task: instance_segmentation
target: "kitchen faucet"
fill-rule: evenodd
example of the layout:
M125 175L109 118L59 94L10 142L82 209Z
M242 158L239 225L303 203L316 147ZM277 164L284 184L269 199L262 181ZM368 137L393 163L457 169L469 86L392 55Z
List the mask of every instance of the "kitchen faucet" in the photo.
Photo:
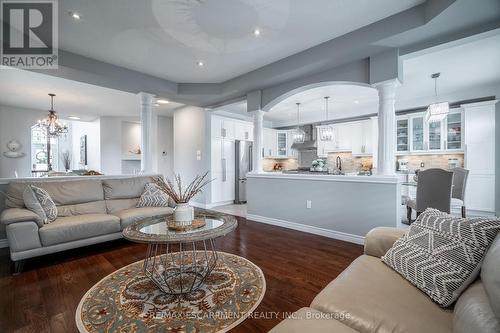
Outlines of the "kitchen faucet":
M337 156L336 159L336 168L341 171L342 169L342 161L340 156Z

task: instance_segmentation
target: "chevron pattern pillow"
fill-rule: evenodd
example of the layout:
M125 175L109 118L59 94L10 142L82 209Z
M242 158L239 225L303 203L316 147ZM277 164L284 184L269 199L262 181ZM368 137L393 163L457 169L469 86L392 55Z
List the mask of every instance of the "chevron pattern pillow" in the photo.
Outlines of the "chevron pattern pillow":
M434 209L428 209L419 216L416 222L411 225L407 234L395 242L392 248L382 257L382 261L400 274L411 283L424 292L433 300L443 307L451 306L468 285L478 276L483 258L491 244L500 230L500 218L458 218Z
M23 199L26 207L30 210L39 215L45 225L56 220L58 213L57 207L54 202L51 198L47 191L41 188L32 185L28 185L25 189L23 193Z
M136 207L167 207L169 202L169 196L159 188L156 184L152 183L147 183L141 196L138 201Z

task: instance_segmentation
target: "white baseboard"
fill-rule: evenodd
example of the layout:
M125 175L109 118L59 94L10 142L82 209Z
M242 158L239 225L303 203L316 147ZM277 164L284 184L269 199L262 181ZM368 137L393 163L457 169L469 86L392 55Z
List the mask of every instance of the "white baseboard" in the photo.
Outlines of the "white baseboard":
M294 222L283 220L265 217L259 215L247 214L247 220L250 220L282 227L318 235L349 242L363 245L365 237L357 235L327 229L314 226L306 225Z
M0 248L4 248L10 246L8 245L8 241L5 237L5 239L0 239Z
M198 208L209 209L216 207L231 204L235 202L231 200L231 201L220 202L207 204L200 203L191 201L190 204L191 205Z

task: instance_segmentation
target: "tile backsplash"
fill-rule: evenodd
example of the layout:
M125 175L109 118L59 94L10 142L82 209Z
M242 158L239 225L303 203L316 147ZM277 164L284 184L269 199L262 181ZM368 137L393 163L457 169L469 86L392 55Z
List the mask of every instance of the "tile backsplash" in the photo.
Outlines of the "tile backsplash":
M273 171L273 168L275 164L279 164L281 165L283 170L293 170L298 168L298 160L293 158L287 159L280 159L264 158L263 161L263 170L267 172Z
M448 169L448 159L457 159L459 163L459 166L464 167L464 154L445 154L423 155L412 155L396 156L396 160L404 159L408 161L408 169L411 171L418 169L422 170L432 168L437 168ZM422 168L421 163L423 163L423 167Z

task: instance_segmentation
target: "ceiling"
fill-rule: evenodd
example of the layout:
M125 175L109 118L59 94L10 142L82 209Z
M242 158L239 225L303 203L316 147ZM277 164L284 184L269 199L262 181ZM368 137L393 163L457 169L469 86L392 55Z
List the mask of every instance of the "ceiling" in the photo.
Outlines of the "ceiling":
M84 120L93 120L100 116L139 116L139 99L137 95L121 91L83 83L29 71L20 70L11 68L2 70L2 78L0 82L0 105L39 110L48 110L50 106L50 100L47 93L56 93L54 108L61 118L72 116L77 116ZM183 105L173 102L166 104L161 104L155 108L159 115L172 116L173 110Z
M158 77L178 82L221 82L248 72L395 14L424 2L424 0L314 0L308 1L286 0L180 0L173 1L157 0L117 0L95 1L67 0L59 2L59 44L61 49ZM77 12L81 17L80 21L73 19L68 12ZM257 37L252 33L257 27L262 33ZM197 65L200 60L205 64L202 68Z
M403 84L397 88L396 99L396 109L404 109L422 106L426 102L430 103L434 98L434 84L430 77L432 73L440 72L441 76L438 82L438 90L439 96L452 98L452 102L464 99L488 96L492 90L485 87L495 87L496 93L500 93L500 34L469 42L465 44L436 50L404 60L403 65ZM350 85L331 85L312 89L294 95L277 104L271 111L265 114L265 119L273 122L273 126L288 126L296 123L296 102L301 102L300 113L301 123L316 122L325 120L325 107L324 96L330 96L329 113L331 119L339 119L377 113L378 103L377 91L372 88ZM246 114L246 102L239 102L219 108L229 113Z

